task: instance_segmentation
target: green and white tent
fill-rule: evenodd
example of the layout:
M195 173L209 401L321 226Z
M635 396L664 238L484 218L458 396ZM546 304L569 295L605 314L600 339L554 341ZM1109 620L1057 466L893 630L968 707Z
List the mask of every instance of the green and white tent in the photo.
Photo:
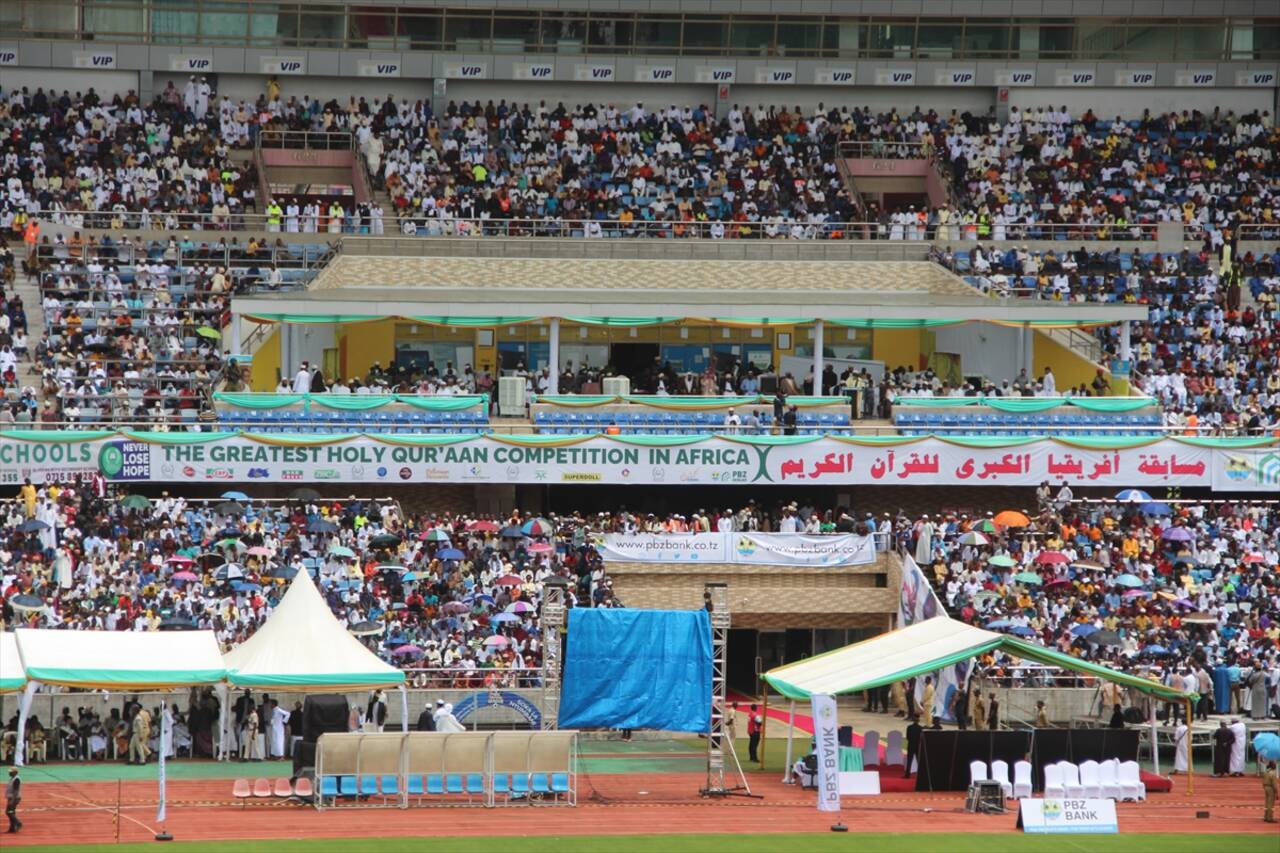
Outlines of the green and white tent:
M138 691L213 684L223 681L227 672L213 631L159 632L132 632L32 629L18 629L15 633L20 662L29 681L87 690Z
M21 661L17 645L16 635L11 632L2 632L0 636L0 694L22 691L27 682L26 674Z

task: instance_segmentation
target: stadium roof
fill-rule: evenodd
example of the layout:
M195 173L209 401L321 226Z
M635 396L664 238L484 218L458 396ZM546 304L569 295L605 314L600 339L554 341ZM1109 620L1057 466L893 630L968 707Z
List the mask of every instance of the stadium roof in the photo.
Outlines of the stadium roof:
M1144 305L1072 304L1026 300L998 300L983 296L953 273L926 261L665 260L570 258L403 257L339 255L317 277L306 291L234 298L232 311L244 315L337 316L366 314L374 302L382 316L440 315L456 317L491 316L498 307L503 315L547 317L642 317L658 313L666 317L703 317L747 313L759 317L803 317L828 319L967 320L1084 324L1146 319Z

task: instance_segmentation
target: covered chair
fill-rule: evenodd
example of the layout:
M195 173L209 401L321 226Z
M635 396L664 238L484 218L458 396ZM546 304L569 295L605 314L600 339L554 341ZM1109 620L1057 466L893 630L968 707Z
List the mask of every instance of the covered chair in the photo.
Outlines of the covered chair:
M1145 785L1141 780L1139 767L1136 761L1126 761L1119 764L1119 783L1123 799L1141 801L1146 799L1145 792Z
M989 779L986 762L978 760L970 761L970 782L972 784Z
M903 733L899 730L895 730L888 732L886 740L884 765L889 766L904 766L903 741Z
M1065 791L1065 796L1075 798L1080 798L1084 796L1084 788L1080 781L1079 768L1074 763L1063 761L1058 764L1062 768L1063 778L1063 783Z
M1119 759L1109 759L1100 765L1100 777L1101 797L1110 799L1119 800L1123 799L1123 791L1119 779Z
M879 750L879 744L880 736L878 731L874 730L868 730L863 734L864 742L862 749L862 760L864 769L880 765Z
M1014 763L1014 779L1012 787L1012 797L1016 799L1031 797L1033 792L1032 773L1032 766L1030 762L1024 760Z
M1045 798L1064 798L1066 794L1063 777L1063 770L1060 764L1053 764L1044 766L1044 774L1045 780L1043 792Z
M991 763L990 768L990 776L989 778L1000 783L1002 787L1005 799L1012 798L1013 792L1013 787L1009 779L1007 762L1000 760L996 760Z
M1080 780L1084 797L1096 799L1102 797L1102 788L1099 762L1092 760L1086 760L1080 764Z

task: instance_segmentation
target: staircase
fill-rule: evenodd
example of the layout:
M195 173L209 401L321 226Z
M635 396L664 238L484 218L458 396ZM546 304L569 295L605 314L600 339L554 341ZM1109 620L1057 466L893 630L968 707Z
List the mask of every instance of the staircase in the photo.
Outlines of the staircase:
M13 287L13 293L21 298L27 317L27 331L29 352L34 359L35 350L46 330L38 277L30 277L23 275L19 264ZM19 361L17 368L17 375L20 388L29 386L39 389L42 381L42 375L38 366L32 361Z

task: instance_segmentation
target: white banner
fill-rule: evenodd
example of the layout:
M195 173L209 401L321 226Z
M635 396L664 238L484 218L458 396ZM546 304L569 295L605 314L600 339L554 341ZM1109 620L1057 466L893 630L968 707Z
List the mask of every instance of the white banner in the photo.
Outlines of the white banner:
M465 63L451 62L444 64L444 77L448 79L482 79L487 77L488 63L472 62Z
M398 61L390 60L363 60L358 62L357 67L358 76L365 77L396 78L401 77L401 65Z
M78 69L115 69L117 65L117 58L113 49L107 50L77 51L73 52L73 66Z
M1217 491L1246 491L1267 492L1273 495L1280 493L1280 449L1264 450L1240 450L1220 452L1221 462L1212 467L1212 488Z
M684 534L612 533L594 537L592 544L605 562L677 563L694 562L730 563L729 539L725 534L716 532Z
M691 562L765 565L834 567L869 564L875 561L874 537L847 534L833 535L815 535L739 532L711 532L686 534L616 533L597 535L592 543L606 562L681 563Z
M1096 81L1096 71L1088 69L1058 69L1055 78L1056 85L1062 87L1075 87L1094 86Z
M172 734L171 723L171 716L167 704L162 700L160 708L160 719L158 723L160 727L160 735L158 741L158 771L159 801L156 822L162 824L166 821L166 785L167 781L166 766L166 758Z
M1025 798L1020 800L1020 823L1025 833L1056 834L1114 834L1119 832L1114 800L1107 799L1051 799Z
M633 73L635 82L648 83L673 83L676 79L676 70L675 66L663 65L665 66L639 65L634 68Z
M4 47L0 49L0 66L12 66L18 64L18 52L16 48Z
M1017 69L995 70L995 81L998 86L1013 87L1035 86L1036 72L1033 68Z
M840 812L840 797L838 721L836 703L833 696L824 694L812 694L811 700L817 761L817 809L826 812Z
M170 54L169 69L176 72L193 74L198 73L206 73L213 70L213 60L211 54Z

